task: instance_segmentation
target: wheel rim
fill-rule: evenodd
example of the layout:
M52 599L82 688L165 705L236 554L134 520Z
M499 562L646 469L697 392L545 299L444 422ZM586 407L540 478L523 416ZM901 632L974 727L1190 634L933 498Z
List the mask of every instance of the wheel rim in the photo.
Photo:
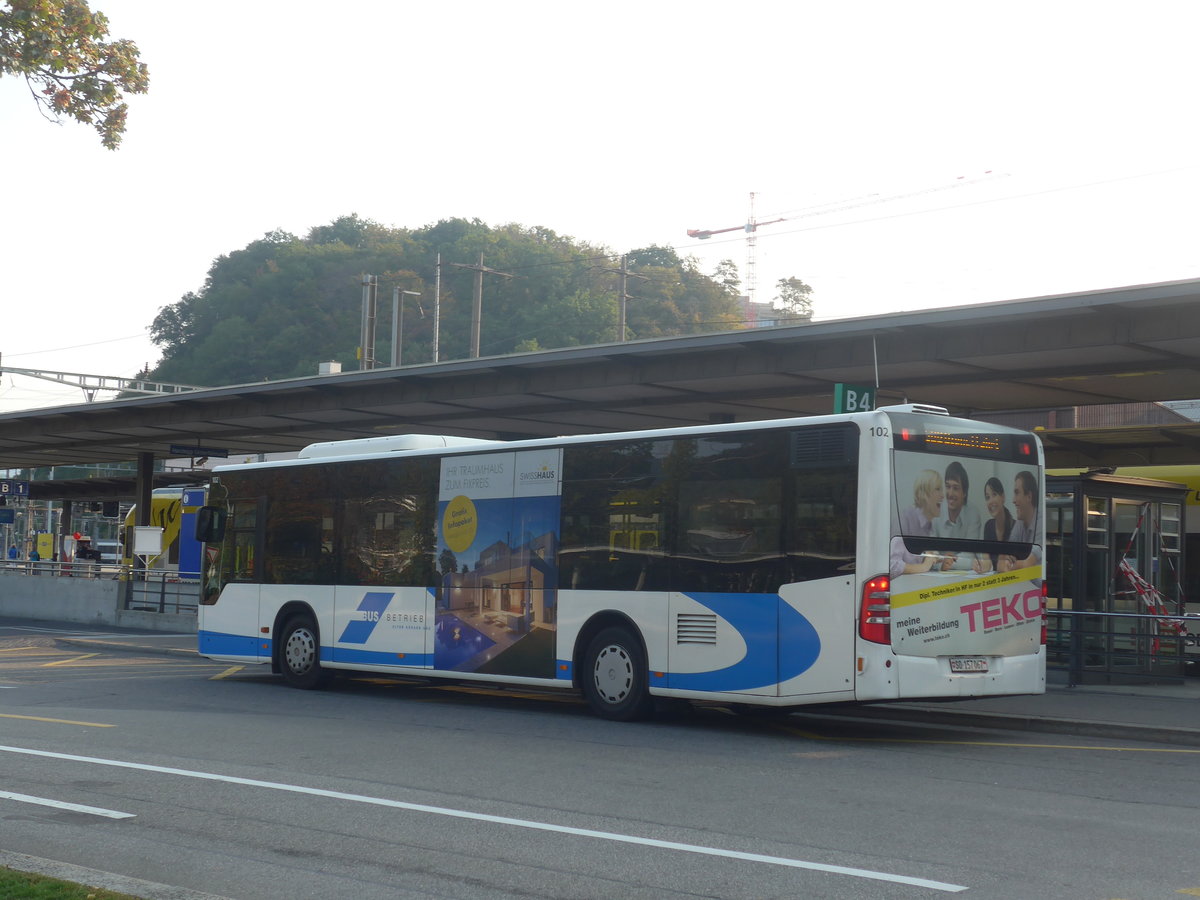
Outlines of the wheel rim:
M316 643L312 632L307 627L298 627L288 635L284 650L285 660L289 670L298 675L302 675L308 672L316 662Z
M593 674L593 680L599 697L605 702L611 704L618 704L628 697L632 691L634 679L634 667L629 654L623 646L613 644L605 647L597 654Z

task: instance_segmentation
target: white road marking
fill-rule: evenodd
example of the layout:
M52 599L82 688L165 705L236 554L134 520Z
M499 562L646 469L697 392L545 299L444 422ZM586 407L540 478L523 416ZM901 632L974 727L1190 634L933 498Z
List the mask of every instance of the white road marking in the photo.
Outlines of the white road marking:
M134 818L135 814L70 803L16 793L0 791L0 799L8 799L22 802L117 819Z
M101 765L275 790L504 825L630 844L802 869L920 887L945 892L959 892L967 890L967 886L889 873L737 851L554 824L348 793L177 768L0 745L0 752L4 752Z

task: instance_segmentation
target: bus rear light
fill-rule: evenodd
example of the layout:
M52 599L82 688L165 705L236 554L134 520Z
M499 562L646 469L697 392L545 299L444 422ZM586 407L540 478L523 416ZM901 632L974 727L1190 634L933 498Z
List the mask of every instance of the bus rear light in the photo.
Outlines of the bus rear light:
M888 576L877 576L864 583L860 614L860 636L865 640L876 643L891 644L890 627L890 580Z

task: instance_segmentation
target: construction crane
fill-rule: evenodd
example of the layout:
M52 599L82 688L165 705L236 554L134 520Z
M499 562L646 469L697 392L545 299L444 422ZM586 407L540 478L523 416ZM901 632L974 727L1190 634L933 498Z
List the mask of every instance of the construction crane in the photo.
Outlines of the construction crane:
M154 382L145 379L95 375L36 369L29 369L0 365L0 374L8 373L41 379L65 385L80 387L84 392L87 402L94 402L96 393L101 390L118 392L153 395L179 393L203 389L196 386Z
M952 182L927 188L889 195L871 194L846 201L820 205L764 221L757 221L755 210L755 192L750 193L749 215L745 224L721 229L687 229L687 237L704 240L717 235L737 231L746 231L746 259L745 288L752 310L756 293L756 255L757 229L762 226L845 211L866 206L906 199L992 180L997 177L990 170L973 179L961 175Z
M777 218L762 222L756 221L755 208L755 192L750 192L750 209L747 221L744 225L712 230L703 230L689 229L687 233L689 237L696 238L701 240L710 238L714 235L740 230L744 230L747 234L747 260L745 278L746 291L752 310L755 299L756 289L756 232L758 227L788 220L784 217Z

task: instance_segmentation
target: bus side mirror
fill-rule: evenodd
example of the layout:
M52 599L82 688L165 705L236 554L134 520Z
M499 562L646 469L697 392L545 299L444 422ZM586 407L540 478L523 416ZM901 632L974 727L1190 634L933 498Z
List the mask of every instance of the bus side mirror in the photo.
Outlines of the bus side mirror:
M197 541L207 543L220 543L224 537L227 515L224 509L212 506L203 506L196 512L195 529L195 537Z

